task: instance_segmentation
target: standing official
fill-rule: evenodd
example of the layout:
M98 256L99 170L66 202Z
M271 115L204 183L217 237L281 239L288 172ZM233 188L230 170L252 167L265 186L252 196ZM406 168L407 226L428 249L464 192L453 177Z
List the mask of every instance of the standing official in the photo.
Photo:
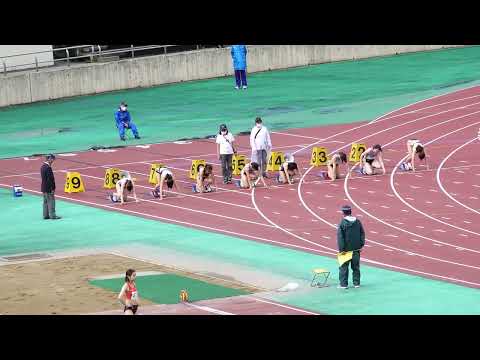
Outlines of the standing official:
M337 238L338 252L343 253L353 251L352 258L341 265L339 269L339 277L340 283L339 288L344 289L348 289L348 282L349 264L350 264L352 271L353 284L355 288L360 288L360 251L363 247L365 243L365 233L361 222L355 217L351 215L351 206L346 205L341 208L344 217L338 226L337 233Z
M233 64L235 75L236 84L235 89L240 89L240 87L247 89L246 69L247 65L246 54L247 56L247 49L245 45L233 45L231 49L231 53Z
M46 160L40 169L42 182L41 185L41 191L43 194L43 218L57 220L62 218L56 215L55 208L55 198L54 194L56 189L55 182L54 173L51 167L56 157L52 154L46 155Z
M250 136L250 142L252 153L251 161L259 164L261 168L262 174L264 178L268 177L266 173L267 161L267 157L271 150L272 145L268 129L264 126L260 117L257 117L255 121L255 126L252 128Z

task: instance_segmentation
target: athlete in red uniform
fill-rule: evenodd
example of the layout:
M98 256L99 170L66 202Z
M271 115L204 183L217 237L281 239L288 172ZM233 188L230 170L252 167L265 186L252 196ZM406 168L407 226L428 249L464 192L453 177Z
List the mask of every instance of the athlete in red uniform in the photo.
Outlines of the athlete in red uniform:
M136 275L136 271L132 269L127 269L125 279L125 284L123 285L121 290L118 296L119 301L124 305L124 315L133 315L137 313L138 307L138 293L135 282Z

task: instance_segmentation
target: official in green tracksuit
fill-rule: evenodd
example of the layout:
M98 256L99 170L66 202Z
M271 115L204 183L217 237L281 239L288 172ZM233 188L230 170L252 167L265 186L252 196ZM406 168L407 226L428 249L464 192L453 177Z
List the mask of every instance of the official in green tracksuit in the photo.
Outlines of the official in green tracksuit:
M345 205L342 210L344 217L338 226L337 233L337 243L339 252L344 252L353 251L352 259L346 262L339 267L339 277L340 283L339 288L346 289L348 288L348 282L349 264L351 267L353 275L353 284L355 288L360 287L360 252L365 243L365 233L361 222L355 217L351 215L351 206Z

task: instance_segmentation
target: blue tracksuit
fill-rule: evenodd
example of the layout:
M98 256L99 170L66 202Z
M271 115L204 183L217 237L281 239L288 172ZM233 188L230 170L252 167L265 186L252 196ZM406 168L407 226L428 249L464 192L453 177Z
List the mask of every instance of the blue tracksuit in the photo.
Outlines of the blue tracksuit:
M135 137L139 137L136 125L131 121L131 117L128 111L121 111L120 109L115 112L115 115L116 125L119 131L120 138L124 139L125 133L125 124L127 124L129 128L131 128L132 131Z
M247 49L245 45L233 45L231 49L231 54L233 62L233 66L235 71L236 86L239 87L243 86L247 86L246 73L246 68L247 66L246 61Z

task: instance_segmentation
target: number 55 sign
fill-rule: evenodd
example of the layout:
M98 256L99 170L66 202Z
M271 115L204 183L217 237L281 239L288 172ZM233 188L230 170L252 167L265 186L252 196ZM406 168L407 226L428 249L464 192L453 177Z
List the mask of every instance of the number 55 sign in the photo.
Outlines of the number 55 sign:
M232 171L233 175L240 175L242 170L244 167L246 163L246 157L243 155L234 155L232 159Z

